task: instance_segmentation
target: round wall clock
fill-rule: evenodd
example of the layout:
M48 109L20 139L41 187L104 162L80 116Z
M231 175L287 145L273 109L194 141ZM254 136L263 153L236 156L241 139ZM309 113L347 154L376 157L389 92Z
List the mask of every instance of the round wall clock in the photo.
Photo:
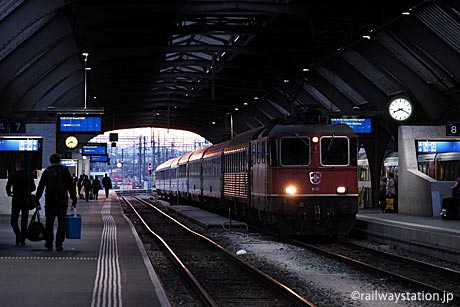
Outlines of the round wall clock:
M72 149L76 148L77 147L79 142L77 137L73 136L68 136L65 140L65 144L67 148Z
M394 119L398 121L404 121L408 119L412 114L413 108L412 104L408 99L404 98L394 98L389 104L388 111L390 116Z

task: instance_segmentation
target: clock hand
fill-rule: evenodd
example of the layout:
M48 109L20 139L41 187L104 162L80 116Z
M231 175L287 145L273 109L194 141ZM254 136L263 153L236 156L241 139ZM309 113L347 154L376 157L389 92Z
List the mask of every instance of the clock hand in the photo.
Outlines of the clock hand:
M398 110L400 110L406 113L407 114L409 114L409 112L401 108Z
M405 112L405 113L409 114L410 113L402 108L398 108L395 112L395 113L401 111Z

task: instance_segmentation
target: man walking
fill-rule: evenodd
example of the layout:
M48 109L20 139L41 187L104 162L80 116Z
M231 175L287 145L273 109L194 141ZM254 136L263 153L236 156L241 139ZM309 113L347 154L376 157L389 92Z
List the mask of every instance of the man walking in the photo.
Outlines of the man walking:
M107 172L102 180L102 184L105 190L106 199L109 195L109 190L112 189L112 183L110 177L108 177Z
M56 217L58 221L55 244L57 251L63 251L63 242L65 238L65 218L68 206L68 195L69 193L72 200L72 208L76 208L77 199L76 195L76 191L72 182L72 178L67 168L59 164L60 160L60 156L57 154L51 154L50 159L51 165L44 171L39 182L36 194L37 201L41 198L46 187L45 198L45 214L46 218L45 233L45 248L52 250L54 238L54 224Z

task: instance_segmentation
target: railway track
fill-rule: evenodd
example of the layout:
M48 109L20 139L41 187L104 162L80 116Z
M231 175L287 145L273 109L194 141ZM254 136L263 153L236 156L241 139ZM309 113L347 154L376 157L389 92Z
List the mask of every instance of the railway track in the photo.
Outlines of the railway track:
M433 293L437 293L442 296L449 295L449 302L456 305L460 304L460 272L420 261L361 246L345 240L339 240L338 243L318 244L310 244L296 240L290 239L285 239L290 243L307 249L325 256L335 259L353 266L359 269L379 274L404 284L418 291L423 291Z
M135 214L148 233L158 241L173 260L177 267L183 274L194 288L205 305L210 306L316 306L293 291L256 268L245 263L216 243L181 224L150 203L135 197L122 196L122 198Z

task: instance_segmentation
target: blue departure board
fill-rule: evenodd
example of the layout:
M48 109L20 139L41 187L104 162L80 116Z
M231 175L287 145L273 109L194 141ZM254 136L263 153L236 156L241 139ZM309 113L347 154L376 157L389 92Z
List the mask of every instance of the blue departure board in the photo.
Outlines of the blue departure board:
M107 155L107 144L103 143L96 143L92 144L82 145L82 155L90 155L88 156L95 155Z
M418 141L417 144L417 153L434 153L455 152L460 152L460 141Z
M38 151L39 149L39 140L37 139L0 139L0 151Z
M362 134L371 134L372 132L372 118L368 117L334 117L330 118L330 123L334 125L337 124L345 124L352 128L353 129L355 133Z
M108 162L108 156L106 155L91 155L90 158L90 162Z
M102 115L64 115L62 114L58 116L58 133L102 133Z

